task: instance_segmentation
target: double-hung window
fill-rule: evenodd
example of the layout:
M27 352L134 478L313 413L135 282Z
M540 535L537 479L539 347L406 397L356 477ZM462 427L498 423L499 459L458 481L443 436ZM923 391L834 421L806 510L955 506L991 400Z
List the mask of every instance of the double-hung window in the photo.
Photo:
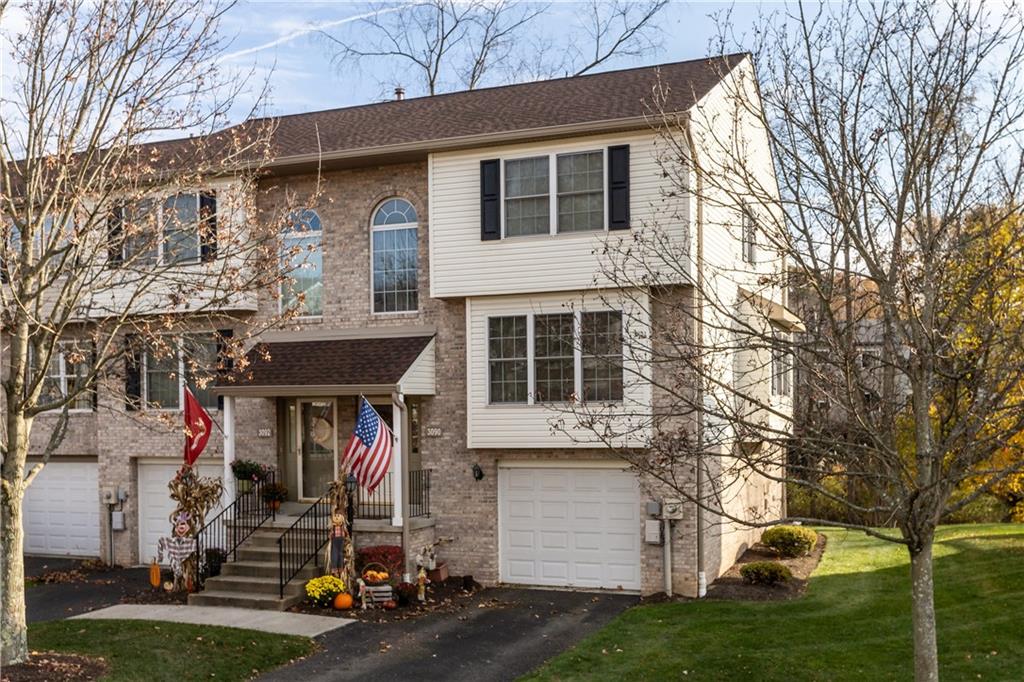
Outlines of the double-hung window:
M787 396L791 395L792 369L791 355L788 346L789 334L778 331L774 331L771 351L772 395Z
M290 217L289 224L282 236L281 267L286 276L281 285L281 311L294 310L301 316L319 316L323 314L323 255L321 219L316 211L311 209L304 209L293 213Z
M622 315L621 311L596 311L549 314L530 314L489 318L488 324L489 380L489 402L494 404L509 403L534 404L588 400L611 402L621 401L623 397L623 348Z
M208 409L217 408L218 401L212 390L218 363L218 348L215 336L211 334L190 334L183 337L171 339L157 347L149 346L143 355L142 396L146 406L158 409L179 409L184 403L184 388L188 387L201 405Z
M586 151L504 160L504 233L505 237L601 230L605 229L605 150L590 150Z
M753 214L748 205L743 205L741 209L742 251L742 256L745 263L754 264L757 259L757 248L756 225Z
M202 218L200 193L187 192L169 196L163 199L145 199L123 208L123 227L124 233L123 260L140 265L191 263L199 262L201 258Z
M70 344L61 343L51 356L42 385L40 400L43 404L61 401L71 393L79 391L68 406L68 410L93 410L93 390L86 390L86 381L91 370L90 362L82 352L73 348Z
M523 315L488 318L489 387L490 403L527 403L529 391L528 372L528 343L527 316Z

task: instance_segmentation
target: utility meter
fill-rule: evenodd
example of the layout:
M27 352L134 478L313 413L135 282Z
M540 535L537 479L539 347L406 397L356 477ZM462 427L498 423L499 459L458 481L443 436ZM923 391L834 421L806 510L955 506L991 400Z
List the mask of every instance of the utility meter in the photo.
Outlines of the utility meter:
M683 505L680 499L665 499L662 503L662 518L670 520L679 520L683 519Z

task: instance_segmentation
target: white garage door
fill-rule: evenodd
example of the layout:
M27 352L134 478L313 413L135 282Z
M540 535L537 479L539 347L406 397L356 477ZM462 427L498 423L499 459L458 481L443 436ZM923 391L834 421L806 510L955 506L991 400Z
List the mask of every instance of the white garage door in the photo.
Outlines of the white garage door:
M100 555L100 504L98 488L98 468L96 462L51 462L38 474L26 491L23 505L26 554L84 556L93 557Z
M539 468L499 468L500 577L503 582L533 585L640 590L640 499L635 475L616 469Z
M157 544L160 537L169 536L171 530L169 518L176 505L169 497L168 484L182 464L176 461L172 463L140 461L138 467L139 491L139 524L140 549L139 562L148 564L157 554ZM223 464L212 463L200 464L200 476L222 479L223 475ZM207 514L207 521L220 511L220 505Z

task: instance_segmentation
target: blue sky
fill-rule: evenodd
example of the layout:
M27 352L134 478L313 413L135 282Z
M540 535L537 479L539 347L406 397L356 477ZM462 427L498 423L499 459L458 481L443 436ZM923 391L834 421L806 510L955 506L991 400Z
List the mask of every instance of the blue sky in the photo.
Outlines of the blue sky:
M332 64L327 44L311 29L327 24L337 31L351 30L357 23L343 23L367 11L366 3L342 0L320 1L243 0L224 17L223 30L232 40L225 64L241 70L255 69L258 83L268 77L271 88L268 114L283 114L352 105L375 101L381 97L381 87L374 78L364 73L340 73ZM662 50L638 60L625 59L615 62L610 68L619 68L702 57L707 54L709 41L716 33L715 24L709 15L730 7L738 30L745 30L753 24L760 10L772 6L768 3L673 2L663 10L660 20L664 31ZM575 2L556 2L537 29L555 34L568 23L566 14L581 9Z

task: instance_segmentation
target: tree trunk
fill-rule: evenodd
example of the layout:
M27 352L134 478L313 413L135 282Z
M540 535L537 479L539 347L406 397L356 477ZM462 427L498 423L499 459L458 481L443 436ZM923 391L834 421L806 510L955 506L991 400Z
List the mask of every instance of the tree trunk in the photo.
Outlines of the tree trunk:
M2 537L0 541L0 567L2 582L2 623L0 627L0 665L7 666L24 660L28 657L24 588L22 505L23 490L21 486L12 486L13 490L5 490L0 505L0 517L2 521Z
M914 665L916 682L937 682L939 678L937 649L932 557L932 545L930 541L918 550L911 550L912 606L912 619L914 639Z
M0 617L0 666L10 665L24 660L28 657L24 586L24 574L22 505L25 489L24 480L31 422L16 410L8 410L7 420L8 450L3 459L2 470L2 489L0 493L0 594ZM7 406L11 404L8 396Z

